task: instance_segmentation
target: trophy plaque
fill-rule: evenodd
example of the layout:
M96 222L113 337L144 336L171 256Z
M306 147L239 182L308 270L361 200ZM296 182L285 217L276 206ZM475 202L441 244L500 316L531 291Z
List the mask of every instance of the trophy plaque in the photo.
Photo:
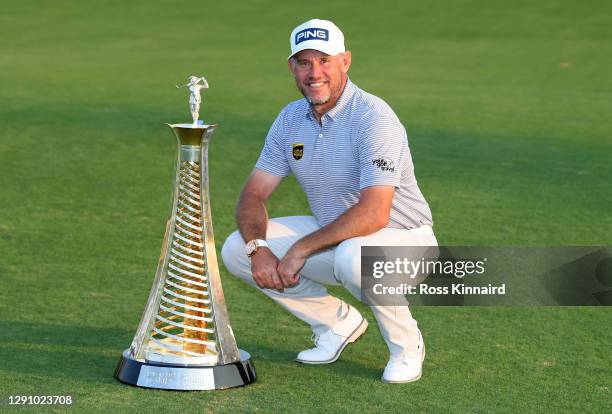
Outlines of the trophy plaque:
M191 92L189 103L193 124L167 124L172 130L178 142L178 154L172 212L167 224L156 274L147 304L131 346L123 352L115 372L115 377L125 383L142 387L178 390L210 390L242 386L255 382L256 374L248 353L238 349L230 324L219 273L212 226L208 179L208 147L211 136L217 126L199 122L200 88L208 88L208 84L203 77L190 76L186 85Z

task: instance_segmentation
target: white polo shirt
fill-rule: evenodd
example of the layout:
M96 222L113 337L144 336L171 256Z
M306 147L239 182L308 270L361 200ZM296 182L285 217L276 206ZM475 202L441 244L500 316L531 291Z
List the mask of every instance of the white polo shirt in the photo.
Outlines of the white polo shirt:
M305 98L292 102L281 111L271 127L255 167L276 176L284 177L293 174L306 194L313 215L321 226L330 223L358 201L361 189L377 185L392 185L396 187L388 227L409 229L433 224L430 209L417 184L405 129L393 111L383 100L360 89L349 80L336 105L321 118L321 126L314 116L309 104Z

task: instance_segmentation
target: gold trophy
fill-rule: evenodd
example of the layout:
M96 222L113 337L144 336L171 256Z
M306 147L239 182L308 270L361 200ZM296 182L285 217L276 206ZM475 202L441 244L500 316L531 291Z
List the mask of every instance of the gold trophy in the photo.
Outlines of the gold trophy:
M178 141L178 155L172 213L167 224L157 271L144 313L130 348L125 350L115 371L115 377L122 382L142 387L181 390L200 390L221 389L246 385L255 381L256 375L249 353L238 349L230 324L219 273L212 226L208 179L208 143L217 125L207 125L199 121L200 89L209 87L204 77L189 76L187 86L191 92L189 101L193 124L168 124Z

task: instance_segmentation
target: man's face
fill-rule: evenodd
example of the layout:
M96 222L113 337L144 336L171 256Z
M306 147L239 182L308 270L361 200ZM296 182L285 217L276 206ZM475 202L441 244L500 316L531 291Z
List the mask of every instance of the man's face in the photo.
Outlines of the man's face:
M341 94L346 82L346 75L351 63L351 52L346 52L335 56L331 56L319 51L310 49L306 49L293 56L288 62L289 68L294 75L296 82L298 88L308 101L316 108L317 112L330 110L335 105Z

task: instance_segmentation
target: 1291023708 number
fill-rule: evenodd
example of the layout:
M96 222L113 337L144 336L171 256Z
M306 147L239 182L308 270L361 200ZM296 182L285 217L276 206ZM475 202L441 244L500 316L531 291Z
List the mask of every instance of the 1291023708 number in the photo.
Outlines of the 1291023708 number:
M69 405L73 404L73 397L69 395L8 395L8 404L11 405Z

